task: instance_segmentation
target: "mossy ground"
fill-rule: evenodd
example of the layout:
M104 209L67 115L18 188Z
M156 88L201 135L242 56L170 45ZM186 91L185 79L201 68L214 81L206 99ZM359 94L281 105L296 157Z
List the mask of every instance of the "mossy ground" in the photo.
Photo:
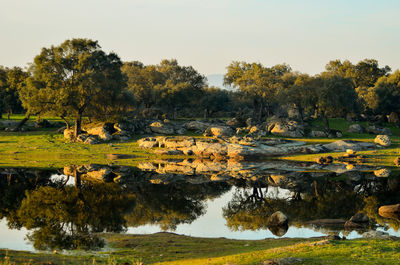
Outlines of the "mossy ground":
M400 241L394 240L359 239L355 240L326 241L320 238L302 239L293 239L289 238L279 239L251 240L236 240L221 238L198 238L166 233L158 233L150 235L132 235L110 234L102 235L109 243L105 250L98 252L91 252L87 253L76 251L67 254L59 253L55 254L49 253L35 253L20 251L12 251L0 250L0 265L13 264L222 264L261 264L266 260L289 258L299 258L301 262L295 264L397 264L400 257ZM322 242L321 245L315 242Z

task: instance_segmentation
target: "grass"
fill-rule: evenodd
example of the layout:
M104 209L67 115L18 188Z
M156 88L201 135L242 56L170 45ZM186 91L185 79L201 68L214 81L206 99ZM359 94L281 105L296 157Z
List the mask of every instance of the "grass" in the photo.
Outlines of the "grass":
M400 257L400 241L396 240L359 239L353 240L328 241L321 238L301 239L284 238L280 239L250 240L236 240L221 238L199 238L167 233L158 233L149 235L104 234L104 238L109 242L105 250L98 252L84 252L75 251L68 253L36 253L21 251L0 250L0 265L23 264L148 264L237 264L261 264L266 260L290 258L297 258L301 260L300 264L397 264Z
M109 163L135 166L139 161L163 158L176 158L178 157L164 156L161 157L148 150L144 150L139 148L136 140L142 136L138 136L127 142L115 142L92 145L87 145L80 143L68 143L63 139L63 135L56 132L56 130L46 129L46 130L22 132L8 132L0 131L0 166L7 167L22 166L29 167L52 168L59 168L71 164L86 164L90 163L105 164ZM392 142L392 147L378 150L358 152L366 156L366 164L386 166L394 166L393 161L400 153L400 129L389 124L385 124L393 131ZM373 142L375 136L368 134L357 134L347 133L346 130L351 123L341 119L330 119L331 128L343 131L343 135L342 140L357 140ZM313 161L322 154L316 154L306 155L301 154L278 158L280 159L298 161ZM304 141L308 144L328 143L338 139L320 138L300 138L296 140ZM106 154L114 154L133 155L134 159L114 160L107 159ZM323 129L323 124L321 120L316 120L311 123L313 130ZM324 155L329 155L336 157L343 155L343 153L330 153ZM23 115L13 115L12 118L17 120L23 118ZM188 133L188 135L199 137L198 135ZM43 117L52 120L57 119L50 117Z

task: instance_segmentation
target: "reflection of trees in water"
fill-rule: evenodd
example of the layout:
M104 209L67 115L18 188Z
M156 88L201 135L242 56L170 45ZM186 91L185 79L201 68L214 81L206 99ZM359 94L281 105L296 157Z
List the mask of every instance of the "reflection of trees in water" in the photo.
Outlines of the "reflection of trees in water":
M125 223L124 215L133 203L132 196L122 192L118 184L110 183L85 183L79 186L66 186L61 188L41 186L34 190L26 193L26 197L22 202L20 207L17 211L18 222L14 226L26 227L28 229L33 231L28 235L28 239L32 241L35 249L72 249L81 248L86 249L95 248L103 246L103 241L97 237L96 232L120 232L125 230Z
M196 184L180 181L167 184L152 184L140 174L129 177L131 181L124 184L98 182L93 183L79 177L82 172L71 172L76 181L75 186L68 186L65 179L56 180L50 177L59 171L39 171L23 169L9 169L0 171L0 217L6 217L10 227L16 228L25 227L31 230L29 238L37 249L50 248L62 248L66 249L81 248L95 248L103 245L95 233L104 231L119 232L125 230L127 226L137 227L148 224L158 225L164 230L174 230L180 224L189 224L205 213L206 201L220 196L231 189L231 184L224 182L211 182ZM381 225L386 224L397 230L400 226L399 219L384 218L378 215L378 209L381 205L397 203L400 199L399 178L377 179L369 175L361 177L330 174L326 176L314 177L305 174L304 178L293 177L294 182L284 182L292 192L287 198L267 196L268 186L265 178L252 182L242 179L233 179L229 180L237 187L230 202L223 209L223 216L226 220L228 227L234 230L247 230L268 229L268 217L277 210L287 215L292 225L304 226L310 220L329 218L340 218L347 219L359 211L364 211ZM281 236L287 230L271 231Z
M231 188L230 184L219 182L214 182L199 184L192 184L184 182L179 182L174 184L160 185L155 184L151 185L147 184L135 185L133 194L135 198L135 206L132 212L126 216L128 226L135 227L148 224L159 225L164 230L175 230L178 224L189 224L205 213L206 208L205 200L215 198L220 196Z
M237 189L234 194L231 201L223 208L223 215L227 222L227 226L233 230L251 230L264 229L268 228L268 217L273 213L277 211L283 212L289 219L291 224L301 226L312 220L338 218L348 219L353 215L363 209L365 204L364 199L364 195L354 191L354 187L345 181L332 180L332 176L316 178L309 186L307 190L303 190L301 194L297 191L292 192L292 196L288 198L270 198L266 196L268 187L262 188L254 187ZM377 214L377 207L375 211Z

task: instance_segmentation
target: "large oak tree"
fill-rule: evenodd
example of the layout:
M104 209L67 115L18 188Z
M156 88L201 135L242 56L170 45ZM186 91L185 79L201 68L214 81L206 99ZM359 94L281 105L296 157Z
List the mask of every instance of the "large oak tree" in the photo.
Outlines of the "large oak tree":
M121 105L124 100L123 91L125 84L125 79L120 69L122 65L120 58L114 53L107 54L102 50L97 41L86 39L71 39L64 42L60 45L42 49L41 53L35 57L30 69L32 76L27 79L27 84L25 88L21 89L20 96L22 102L29 114L41 114L45 113L63 117L67 116L75 119L75 138L81 133L81 121L83 116L87 115L101 119L106 119L115 109L121 110Z

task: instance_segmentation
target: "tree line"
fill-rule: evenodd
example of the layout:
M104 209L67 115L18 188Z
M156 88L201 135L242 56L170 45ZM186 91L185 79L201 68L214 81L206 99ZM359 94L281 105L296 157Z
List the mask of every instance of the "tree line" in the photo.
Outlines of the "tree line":
M81 131L82 116L97 120L117 120L130 115L150 116L155 114L166 114L169 118L184 117L209 117L218 113L226 118L238 115L250 116L258 121L263 121L269 116L279 111L284 105L296 108L302 120L309 115L319 116L324 119L326 127L329 128L328 118L344 116L350 114L380 114L384 115L400 111L400 70L392 72L389 66L379 67L378 60L366 59L354 64L349 61L333 60L327 64L324 72L313 76L295 71L288 64L279 64L268 68L260 63L234 62L227 66L224 83L234 89L224 89L208 86L206 77L190 66L182 66L175 60L162 60L158 65L145 65L139 61L122 62L116 53L104 53L97 41L86 39L70 39L57 46L42 49L27 69L0 67L0 113L7 113L9 119L11 113L26 113L25 121L32 115L52 115L60 117L66 121L74 120L76 137Z

